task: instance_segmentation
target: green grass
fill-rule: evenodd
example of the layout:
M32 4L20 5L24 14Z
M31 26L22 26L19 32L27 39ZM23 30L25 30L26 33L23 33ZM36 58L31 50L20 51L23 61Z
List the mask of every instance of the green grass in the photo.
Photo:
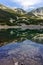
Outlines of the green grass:
M24 15L20 14L10 9L2 10L2 9L0 9L0 25L9 25L9 26L14 26L14 25L17 25L21 23L23 23L27 25L33 24L33 25L43 25L43 19L37 19L37 17L34 16L34 18L32 18L32 16L30 17L29 15L26 14L23 14ZM15 21L12 23L9 20L10 20L10 18L14 19ZM20 19L20 17L26 17L26 20L25 21L23 21L23 18ZM19 19L17 19L17 15ZM27 21L26 21L27 20Z

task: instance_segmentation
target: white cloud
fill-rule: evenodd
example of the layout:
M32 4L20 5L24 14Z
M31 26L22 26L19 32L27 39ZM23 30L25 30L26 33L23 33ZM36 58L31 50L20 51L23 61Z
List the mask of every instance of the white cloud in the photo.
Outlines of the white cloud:
M28 7L39 3L43 1L41 0L9 0L18 4L20 4L21 7L25 9L28 9Z

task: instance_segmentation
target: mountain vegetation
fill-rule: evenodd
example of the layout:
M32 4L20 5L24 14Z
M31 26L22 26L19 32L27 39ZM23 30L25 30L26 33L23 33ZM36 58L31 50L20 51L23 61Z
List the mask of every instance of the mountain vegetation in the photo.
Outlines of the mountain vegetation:
M24 10L19 8L15 9L12 9L5 6L1 4L0 5L0 25L8 25L9 26L20 25L24 23L24 24L29 25L33 24L34 25L43 25L43 7L38 8L35 10L33 10L29 12L24 11Z

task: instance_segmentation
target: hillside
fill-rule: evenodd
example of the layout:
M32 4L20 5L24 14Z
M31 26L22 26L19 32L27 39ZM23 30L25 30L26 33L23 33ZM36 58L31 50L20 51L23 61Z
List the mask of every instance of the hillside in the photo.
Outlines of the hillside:
M22 9L18 8L16 9L12 9L5 6L1 4L0 5L0 25L8 25L12 26L17 25L24 25L22 24L29 25L31 24L36 25L40 25L38 24L43 25L43 14L42 15L39 13L42 12L43 13L43 8L35 9L37 10L32 10L31 12L27 12ZM37 13L37 17L36 15ZM40 14L40 15L39 16L39 14ZM40 11L40 12L39 12L39 11Z
M32 11L33 14L38 17L42 19L43 19L43 7L39 7L41 8L38 8Z

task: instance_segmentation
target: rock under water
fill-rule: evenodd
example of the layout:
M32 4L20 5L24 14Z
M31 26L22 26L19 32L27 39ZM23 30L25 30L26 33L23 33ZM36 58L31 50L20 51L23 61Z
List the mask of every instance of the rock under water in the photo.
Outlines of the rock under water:
M16 44L13 43L0 47L0 65L43 65L43 45L42 44L38 44L29 40L24 40L26 41L15 43Z

